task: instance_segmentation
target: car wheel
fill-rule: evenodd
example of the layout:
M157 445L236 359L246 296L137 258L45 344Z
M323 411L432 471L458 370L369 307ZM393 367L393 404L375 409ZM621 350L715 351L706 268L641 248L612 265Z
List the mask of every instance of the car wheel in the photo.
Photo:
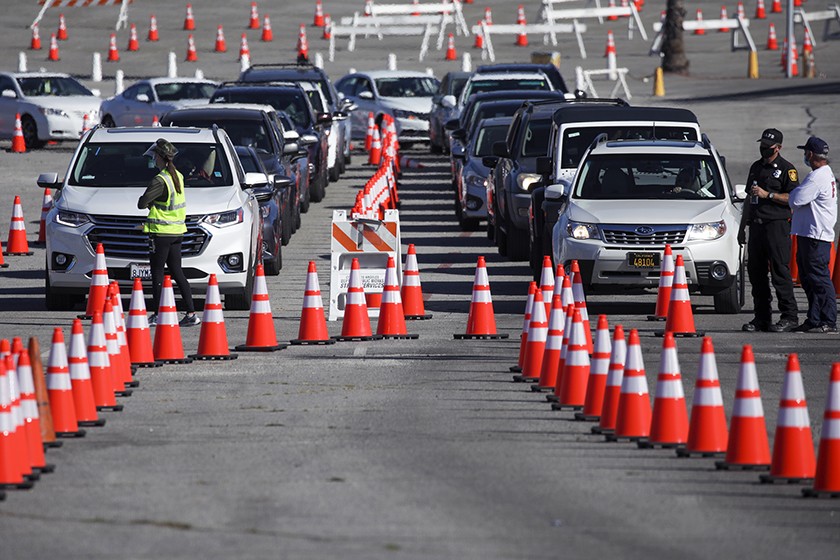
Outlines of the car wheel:
M300 203L300 209L301 213L307 213L309 210L311 198L311 190L312 188L311 183L304 189L303 197Z
M340 176L340 171L338 163L338 161L335 166L329 169L329 181L332 182L336 182L339 180Z
M84 296L78 295L62 294L58 294L51 290L48 271L45 266L45 306L48 311L72 311L76 305L84 302Z
M290 214L288 207L285 214L282 218L281 225L281 233L280 231L281 241L282 245L288 245L292 236L292 218Z
M322 171L318 176L315 181L310 184L310 198L311 202L319 202L324 199L327 180L327 173Z
M713 295L715 312L721 314L736 314L740 312L741 308L737 281L733 281L731 286Z
M27 150L38 149L44 146L45 142L39 140L38 135L37 125L32 117L28 115L24 115L21 119L22 132L25 144Z
M338 161L338 170L340 175L343 175L346 171L346 157L343 151L339 154Z
M101 122L101 126L105 128L111 128L116 127L116 124L111 115L106 115L102 118Z
M429 148L431 154L436 154L434 155L442 154L443 150L443 149L440 145L433 143L435 142L430 141Z
M529 259L529 237L527 232L518 229L511 223L507 220L506 224L507 234L507 255L510 260L517 261L524 261Z
M264 271L266 276L278 276L282 268L282 244L278 244L275 250L275 254L273 258L263 262L264 266Z
M542 271L543 253L542 240L538 238L530 241L529 247L530 265L534 275L535 279L539 279L541 275Z
M500 217L498 213L496 215L496 219L494 223L494 234L495 242L497 246L499 255L506 256L508 252L508 247L507 236L505 232L501 229L500 221Z
M296 204L294 212L295 216L294 217L294 230L296 231L300 228L302 223L301 214L301 208L300 204Z

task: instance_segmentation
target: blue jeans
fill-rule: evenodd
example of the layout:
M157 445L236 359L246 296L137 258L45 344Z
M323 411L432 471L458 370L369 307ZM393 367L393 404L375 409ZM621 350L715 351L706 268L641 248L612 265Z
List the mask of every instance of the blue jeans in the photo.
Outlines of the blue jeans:
M806 294L809 304L806 321L813 326L827 325L831 327L836 327L837 312L836 293L830 275L829 267L831 243L797 235L797 262L801 284Z

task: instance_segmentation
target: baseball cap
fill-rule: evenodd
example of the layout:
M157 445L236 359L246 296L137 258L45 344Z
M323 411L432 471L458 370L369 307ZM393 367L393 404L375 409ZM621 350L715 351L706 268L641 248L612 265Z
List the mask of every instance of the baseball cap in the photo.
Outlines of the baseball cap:
M783 140L783 134L777 129L773 128L769 128L764 130L762 134L760 139L757 141L767 145L782 144Z
M143 155L147 157L153 157L154 154L160 155L163 159L171 160L178 154L178 150L174 146L174 145L165 139L161 138L151 145Z
M804 145L797 146L797 148L809 151L816 154L826 156L829 151L829 147L827 143L823 140L814 136L810 136Z

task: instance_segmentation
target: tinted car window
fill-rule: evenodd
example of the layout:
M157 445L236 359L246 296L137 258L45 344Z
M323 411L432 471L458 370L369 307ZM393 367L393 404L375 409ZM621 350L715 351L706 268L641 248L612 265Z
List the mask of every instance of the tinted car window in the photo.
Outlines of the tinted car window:
M476 140L474 154L479 157L489 156L492 155L492 147L495 142L504 142L508 126L506 125L495 125L483 127L479 130Z
M160 101L175 101L187 99L209 99L215 90L214 84L194 83L182 83L174 82L172 83L158 84L154 86L157 96Z
M535 79L490 80L475 80L469 84L468 95L487 92L506 90L551 90L551 87L546 79L535 78Z
M308 103L301 91L274 91L263 88L253 88L245 90L226 90L216 91L210 103L220 102L235 103L250 103L266 105L270 105L278 111L286 112L297 127L306 128L311 126L310 112Z
M234 145L250 147L267 152L272 150L268 132L262 121L257 121L214 119L201 119L191 118L187 115L183 117L176 117L171 120L171 124L178 126L205 128L210 128L214 124L225 130Z
M541 120L532 120L529 121L522 144L521 156L530 157L546 156L548 152L549 140L551 125L551 119Z
M432 97L437 89L438 83L435 79L428 77L389 77L376 79L375 82L380 95L384 97Z
M237 153L242 166L245 173L261 173L262 171L259 167L256 159L252 155L249 151L245 150L237 150Z
M25 97L26 96L92 96L92 92L74 79L67 77L21 77L16 79Z
M564 132L561 159L561 168L576 168L585 151L588 149L595 137L605 132L610 140L619 139L625 139L648 140L652 139L665 140L690 141L699 140L696 129L687 126L681 127L656 126L655 130L649 126L604 126L592 127L568 127Z

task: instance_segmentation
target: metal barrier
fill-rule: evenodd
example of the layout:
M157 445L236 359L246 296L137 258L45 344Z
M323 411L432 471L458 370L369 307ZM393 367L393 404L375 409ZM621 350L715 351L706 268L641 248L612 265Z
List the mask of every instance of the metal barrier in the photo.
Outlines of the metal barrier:
M816 46L816 38L811 27L811 22L825 21L822 40L828 41L831 36L830 28L833 21L840 22L840 7L836 4L831 4L827 10L808 12L803 8L798 8L794 9L793 17L794 25L799 24L804 26L811 38L813 45Z

